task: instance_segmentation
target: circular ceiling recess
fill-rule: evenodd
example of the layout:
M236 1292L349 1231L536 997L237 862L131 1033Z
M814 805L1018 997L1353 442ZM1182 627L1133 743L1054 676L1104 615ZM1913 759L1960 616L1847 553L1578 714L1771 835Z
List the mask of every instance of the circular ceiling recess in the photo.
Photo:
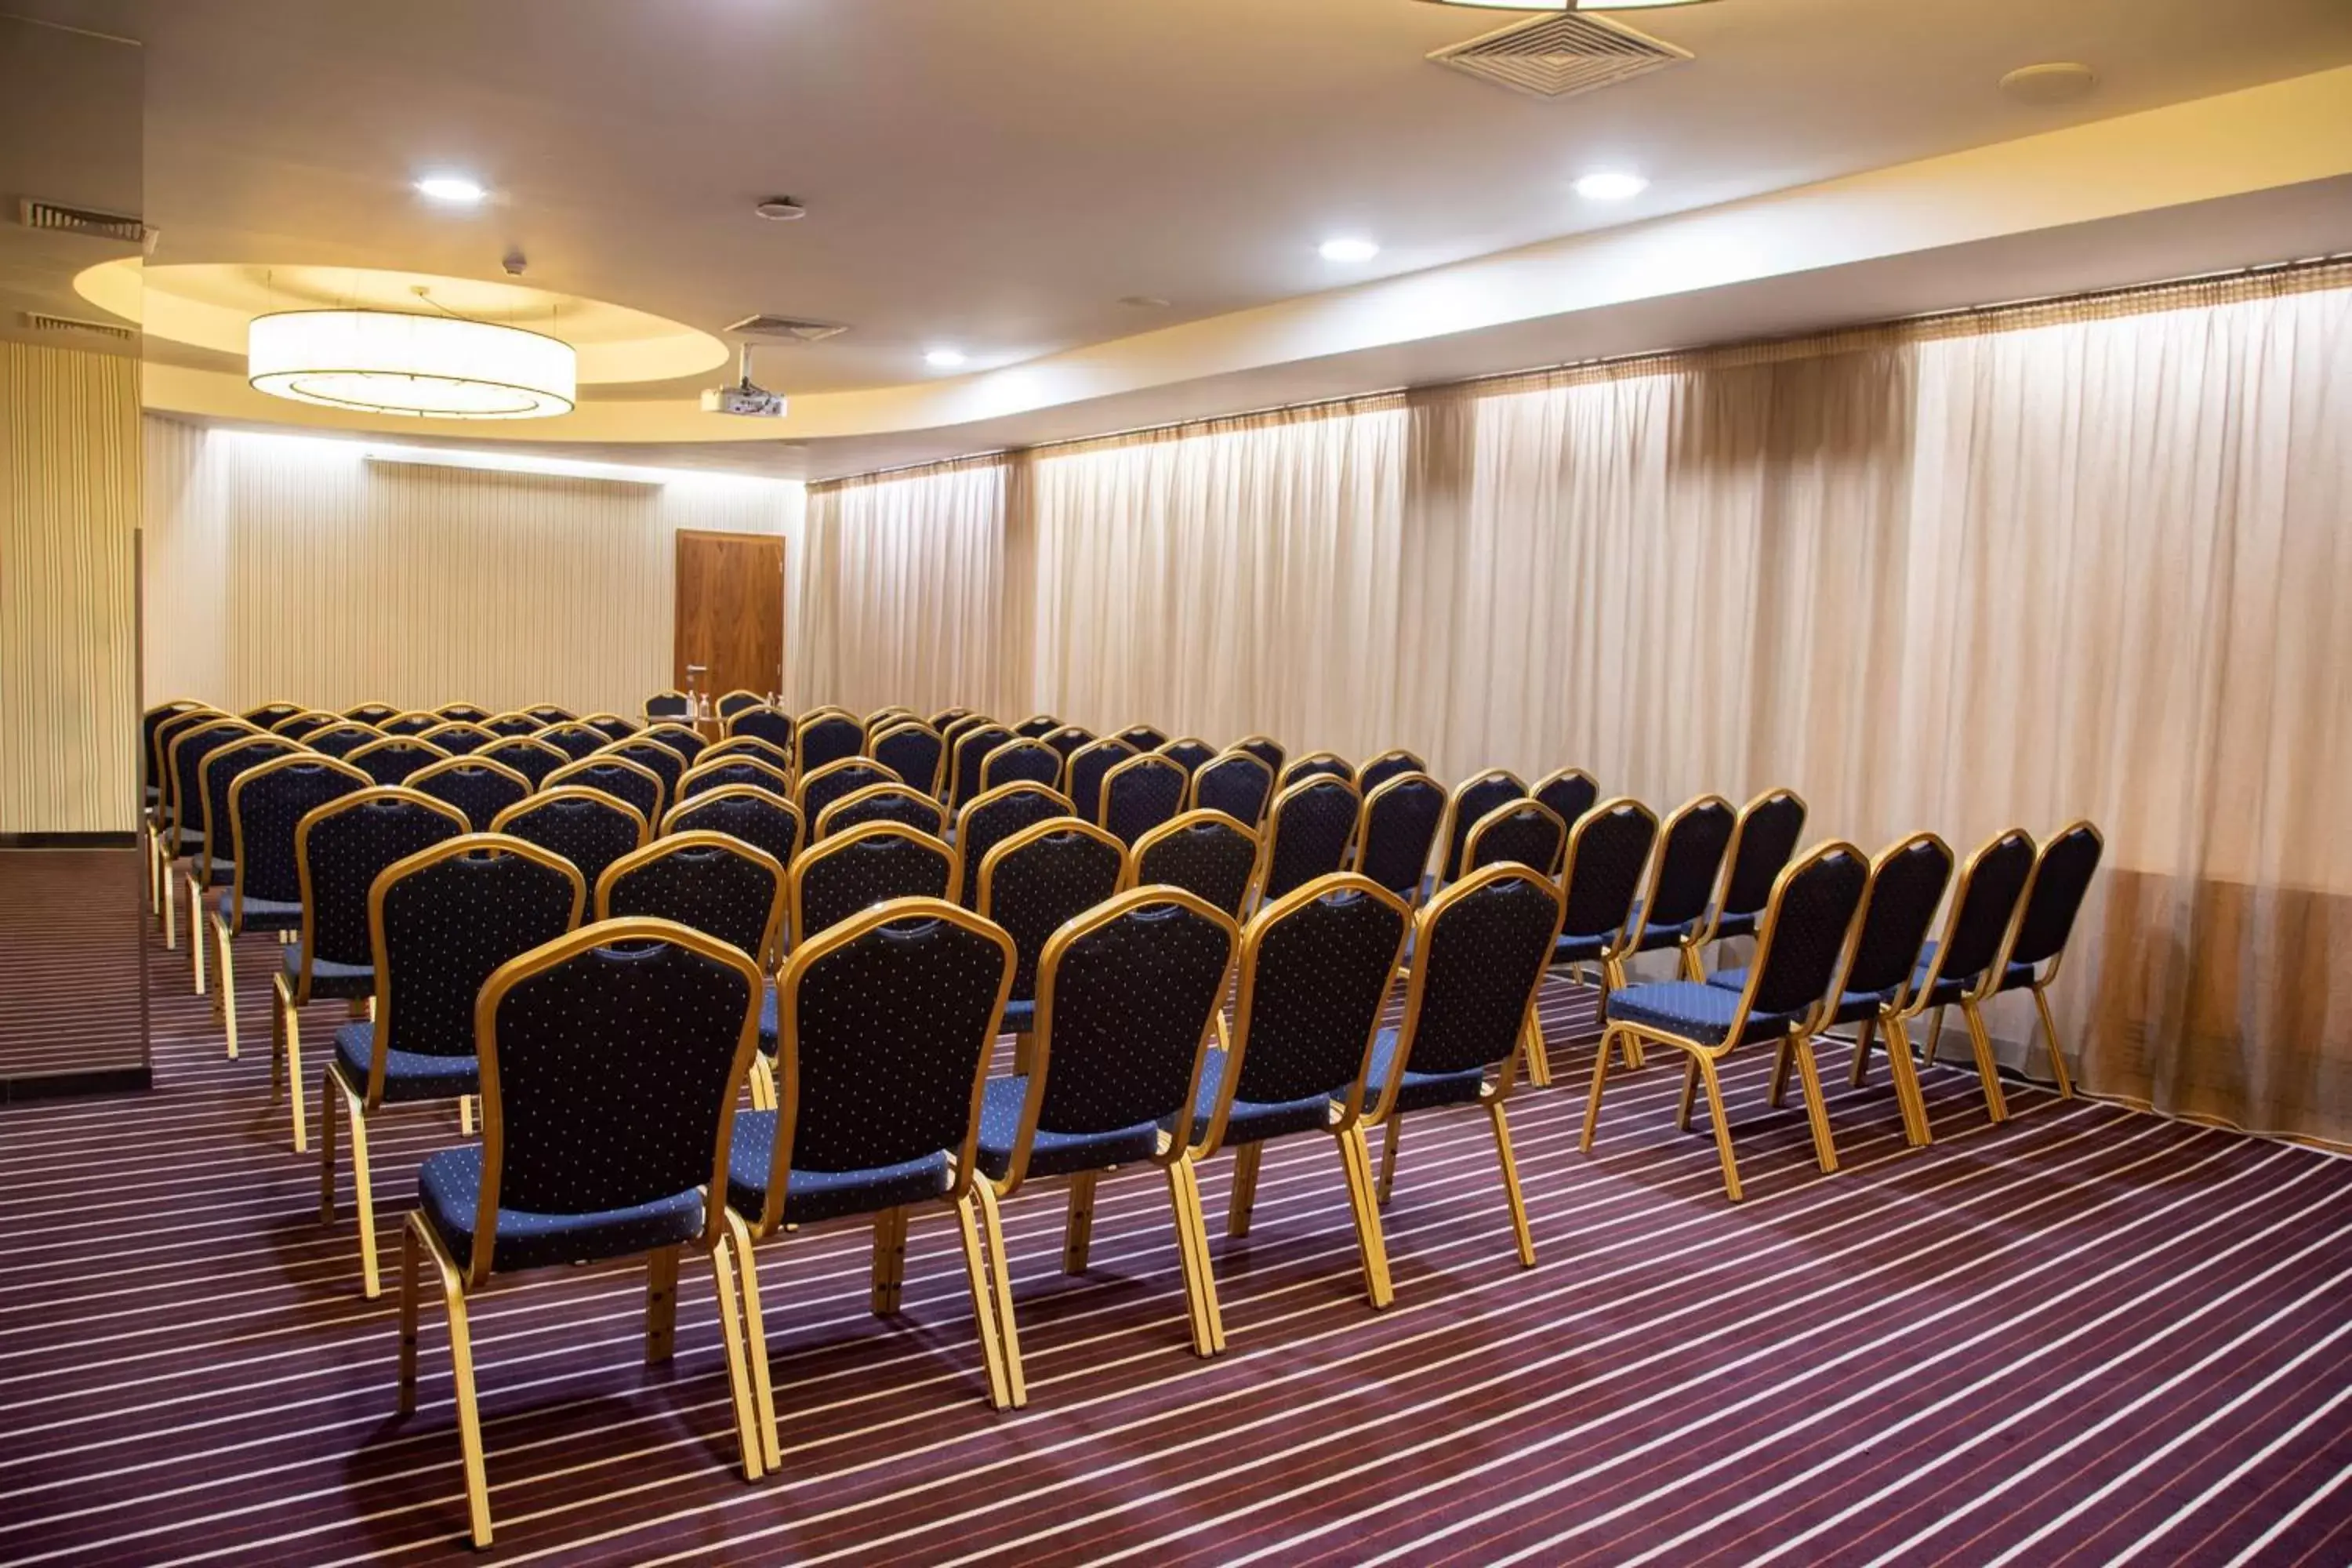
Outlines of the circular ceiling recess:
M2061 104L2074 101L2087 95L2096 84L2096 75L2088 66L2075 62L2049 62L2027 66L2009 72L2000 79L2000 89L2015 101L2036 106Z
M721 339L682 323L609 302L553 292L522 284L391 270L303 265L203 264L145 266L134 256L89 268L73 279L77 291L91 303L141 326L150 337L245 358L249 332L257 319L299 312L385 312L510 328L558 340L576 352L576 382L582 385L612 385L667 381L698 375L727 363L732 352Z

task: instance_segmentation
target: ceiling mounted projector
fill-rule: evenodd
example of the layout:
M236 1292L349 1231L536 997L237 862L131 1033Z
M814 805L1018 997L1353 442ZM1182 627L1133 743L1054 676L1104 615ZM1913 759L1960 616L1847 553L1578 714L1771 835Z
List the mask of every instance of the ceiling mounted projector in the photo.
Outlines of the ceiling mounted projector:
M781 418L787 413L787 400L783 395L757 386L751 378L751 343L740 344L739 381L736 384L706 389L699 396L702 412L739 416Z

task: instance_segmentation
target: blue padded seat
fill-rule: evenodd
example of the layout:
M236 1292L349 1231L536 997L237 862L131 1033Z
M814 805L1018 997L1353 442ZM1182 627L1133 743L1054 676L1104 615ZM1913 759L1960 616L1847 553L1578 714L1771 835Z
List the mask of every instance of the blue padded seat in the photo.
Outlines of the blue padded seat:
M1149 1160L1158 1152L1160 1129L1155 1121L1144 1121L1122 1129L1089 1133L1055 1132L1041 1127L1034 1133L1027 1172L1034 1178L1098 1170L1118 1163L1139 1163ZM1029 1083L1025 1076L990 1079L985 1088L976 1162L981 1171L994 1179L1003 1180L1008 1173Z
M498 1213L493 1269L508 1271L635 1254L695 1240L703 1229L703 1202L699 1189L690 1189L654 1202L620 1209L581 1214L541 1214L501 1208ZM469 1144L427 1155L419 1171L422 1212L455 1258L470 1258L478 1213L482 1153L479 1144Z
M1486 1075L1482 1068L1447 1074L1425 1074L1408 1069L1403 1075L1394 1110L1398 1113L1478 1101ZM1383 1027L1376 1038L1366 1092L1368 1109L1386 1083L1401 1031L1394 1027Z
M1717 940L1750 936L1756 932L1759 918L1759 910L1741 913L1724 914L1718 917L1713 934Z
M267 900L247 896L244 901L240 929L251 931L299 931L301 925L302 907L300 901ZM224 889L214 901L224 918L232 914L235 903L233 889Z
M1893 997L1893 991L1882 993L1850 991L1843 994L1835 1009L1827 1022L1832 1025L1857 1022L1875 1017L1880 1008ZM1744 966L1711 972L1706 977L1707 984L1736 994L1745 989L1749 970Z
M764 985L762 1001L757 1026L759 1049L771 1058L776 1056L779 1047L779 999L773 980L770 979Z
M338 998L363 998L374 995L375 979L373 965L341 963L321 958L313 964L311 992L313 997ZM282 967L289 983L299 983L301 968L302 947L299 942L280 948Z
M387 1102L447 1099L479 1093L478 1058L471 1055L447 1056L394 1050L387 1052L382 1100ZM362 1020L339 1026L334 1037L335 1057L347 1080L357 1090L364 1092L371 1069L374 1031L373 1022Z
M1644 921L1641 923L1638 945L1646 948L1679 942L1689 935L1696 928L1697 922L1664 923Z
M1035 1020L1035 1001L1032 1000L1008 1000L1004 1007L1000 1026L1000 1034L1026 1034L1034 1031Z
M1609 994L1603 1007L1605 1022L1643 1026L1712 1046L1724 1044L1738 1009L1739 994L1709 984L1679 980L1636 984ZM1735 1044L1785 1033L1796 1015L1756 1013L1750 1016L1745 1034Z
M202 858L205 886L218 888L231 885L234 879L235 865L233 860L215 858Z
M942 1152L889 1166L850 1172L791 1172L788 1181L782 1222L803 1225L941 1199L949 1188L948 1155ZM773 1155L776 1112L746 1110L736 1117L730 1152L729 1197L739 1213L757 1217L763 1212Z
M1318 1094L1294 1100L1276 1102L1255 1102L1236 1099L1231 1108L1223 1141L1227 1144L1249 1143L1299 1131L1320 1130L1329 1127L1328 1098ZM1228 1052L1213 1047L1204 1064L1195 1104L1192 1134L1196 1141L1202 1138L1214 1115L1219 1089L1228 1060Z
M1997 991L2004 992L2032 985L2035 977L2035 966L2012 962L2004 972ZM1923 944L1919 960L1913 975L1913 984L1922 984L1931 972L1939 943L1932 940ZM1956 1002L1972 976L1963 976L1951 980L1939 988L1936 1005Z
M2005 992L2031 986L2036 979L2035 965L2013 962L2007 966L1997 991Z
M1563 935L1556 941L1552 957L1552 963L1599 961L1608 940L1605 936L1576 936Z

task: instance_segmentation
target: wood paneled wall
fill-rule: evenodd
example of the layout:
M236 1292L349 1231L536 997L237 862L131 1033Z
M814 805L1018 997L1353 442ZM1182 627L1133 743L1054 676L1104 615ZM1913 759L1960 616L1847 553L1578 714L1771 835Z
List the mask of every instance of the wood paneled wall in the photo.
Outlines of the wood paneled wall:
M130 358L0 342L0 834L127 832L136 825L138 712L134 543L141 510L141 448L138 363Z
M674 535L680 529L797 534L803 498L798 482L686 475L659 485L367 461L359 444L208 428L148 416L147 681L152 701L184 694L239 710L278 698L338 708L374 700L416 707L465 699L497 709L549 700L580 710L636 711L646 696L671 685Z

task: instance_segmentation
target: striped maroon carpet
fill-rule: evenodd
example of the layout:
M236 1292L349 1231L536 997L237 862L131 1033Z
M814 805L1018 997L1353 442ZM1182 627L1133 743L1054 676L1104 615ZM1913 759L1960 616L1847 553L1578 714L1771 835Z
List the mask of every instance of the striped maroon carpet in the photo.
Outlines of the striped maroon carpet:
M1884 1077L1833 1101L1843 1171L1815 1172L1800 1115L1765 1107L1759 1059L1731 1075L1748 1203L1725 1203L1708 1139L1671 1127L1676 1070L1658 1060L1613 1089L1594 1154L1576 1152L1590 1003L1563 986L1546 1007L1561 1086L1514 1102L1540 1264L1516 1267L1482 1117L1454 1111L1407 1125L1388 1227L1398 1300L1377 1317L1361 1302L1337 1154L1318 1141L1270 1152L1251 1238L1223 1237L1223 1159L1205 1181L1232 1352L1213 1364L1190 1355L1161 1184L1149 1172L1105 1184L1087 1278L1059 1274L1060 1193L1041 1186L1007 1205L1032 1405L1008 1416L986 1409L950 1223L916 1222L901 1320L869 1317L863 1229L789 1236L761 1249L785 1459L758 1486L736 1477L707 1274L688 1260L675 1364L643 1368L641 1279L611 1267L523 1275L488 1292L474 1316L500 1559L780 1562L2174 1563L2346 1563L2352 1539L2352 1162L2019 1089L2009 1125L1989 1128L1969 1079L1945 1068L1927 1085L1940 1142L1906 1152ZM394 1300L362 1301L351 1227L318 1225L314 1162L292 1156L267 1094L266 941L242 953L246 1057L227 1063L178 955L152 949L159 1088L148 1097L0 1109L0 1562L257 1563L458 1560L465 1524L441 1322L427 1308L421 1410L395 1417ZM389 1241L422 1153L458 1136L436 1108L385 1114L374 1145Z

